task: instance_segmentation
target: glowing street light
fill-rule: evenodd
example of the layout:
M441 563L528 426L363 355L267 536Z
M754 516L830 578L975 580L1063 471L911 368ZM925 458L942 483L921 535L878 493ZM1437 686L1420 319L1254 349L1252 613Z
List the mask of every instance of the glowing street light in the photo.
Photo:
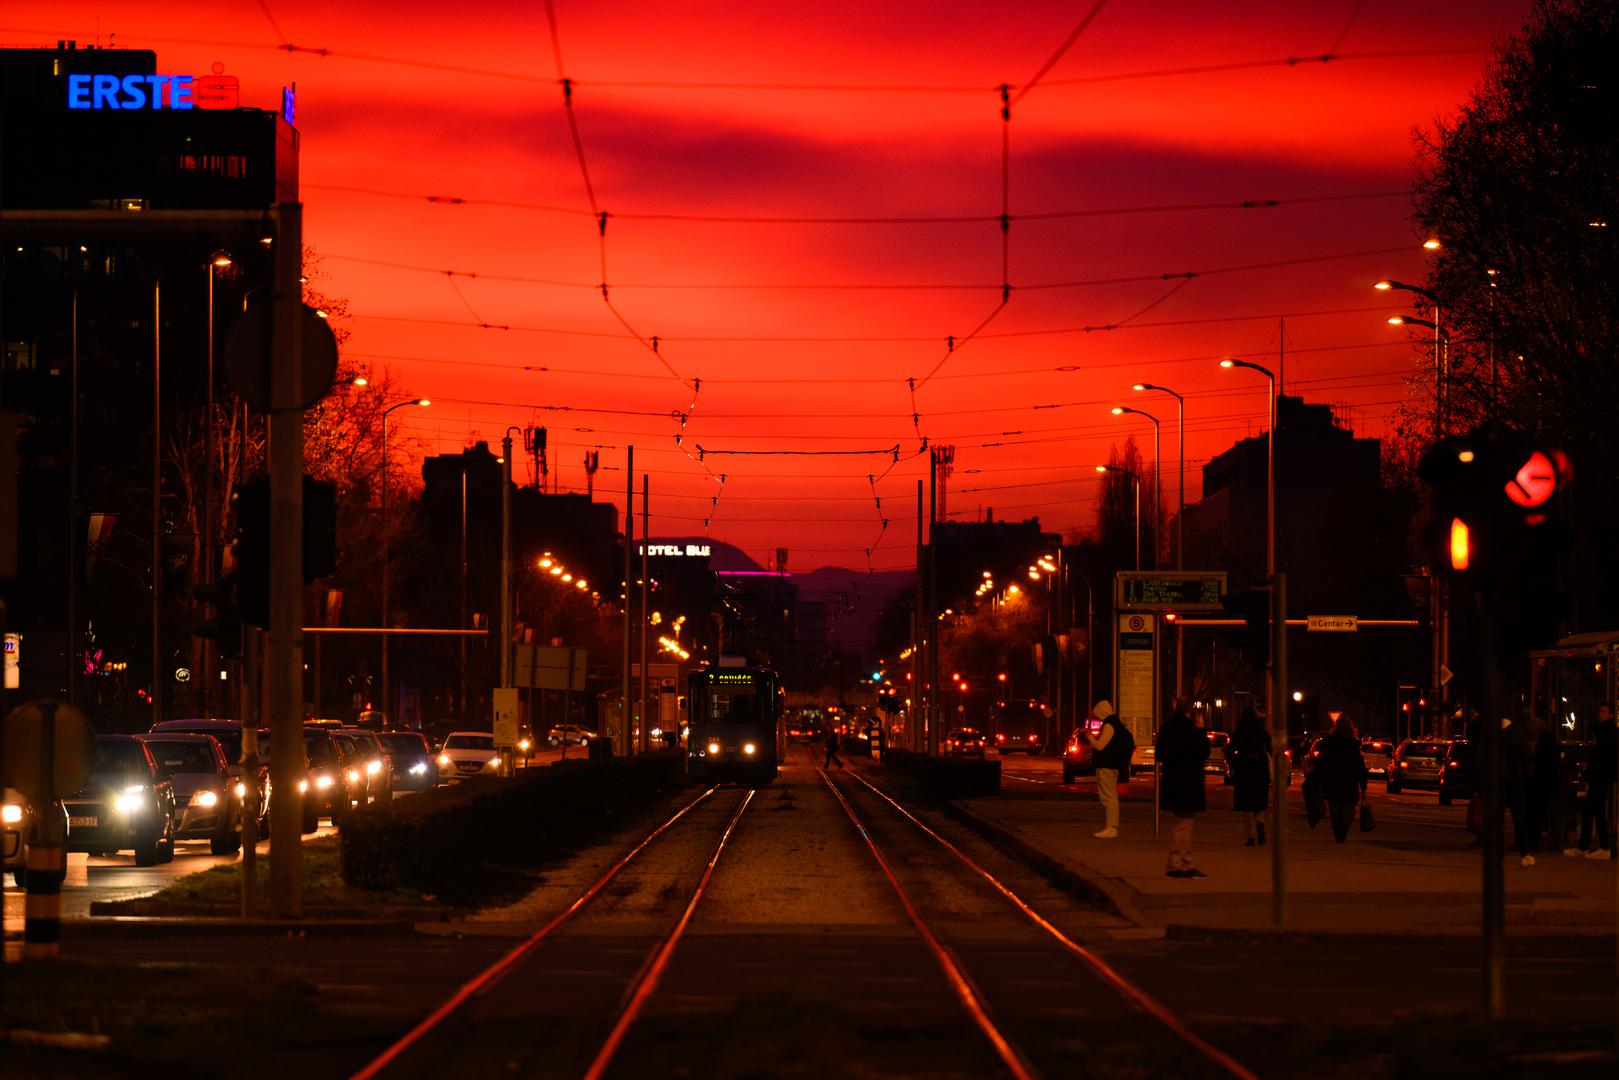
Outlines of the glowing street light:
M1135 472L1123 467L1103 464L1095 465L1095 471L1100 474L1115 472L1128 476L1134 481L1135 555L1135 568L1138 572L1141 568L1141 543L1140 510L1141 477Z

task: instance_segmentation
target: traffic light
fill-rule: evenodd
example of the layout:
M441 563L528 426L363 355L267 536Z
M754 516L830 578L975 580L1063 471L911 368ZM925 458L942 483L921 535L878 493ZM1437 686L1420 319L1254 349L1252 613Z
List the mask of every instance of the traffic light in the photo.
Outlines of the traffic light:
M261 477L239 485L230 497L236 520L234 551L238 589L237 596L242 620L248 624L263 628L269 623L270 506L268 477ZM306 475L303 479L303 524L302 539L303 583L308 584L334 573L338 554L336 540L336 487L330 483L318 481Z
M303 575L306 585L335 573L338 555L337 540L337 500L335 484L318 481L306 475L303 479Z
M1418 471L1431 490L1433 515L1425 537L1438 572L1473 588L1493 619L1497 640L1505 656L1550 643L1568 606L1568 595L1560 573L1560 558L1573 539L1563 513L1563 495L1573 474L1568 457L1500 424L1485 424L1464 435L1441 439L1422 456Z
M192 591L197 602L213 609L213 615L197 624L194 630L196 636L215 641L221 658L236 659L241 658L243 645L243 621L237 600L237 578L234 572L224 576L215 585L198 585Z
M1227 608L1243 620L1244 626L1232 634L1228 640L1242 651L1245 661L1255 669L1268 665L1271 645L1270 596L1269 590L1251 589L1229 594L1226 602Z

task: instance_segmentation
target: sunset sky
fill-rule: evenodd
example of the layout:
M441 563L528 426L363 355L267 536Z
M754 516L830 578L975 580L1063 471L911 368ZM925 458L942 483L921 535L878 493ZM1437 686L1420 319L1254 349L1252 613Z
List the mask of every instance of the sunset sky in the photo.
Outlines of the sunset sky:
M206 72L216 60L241 79L244 106L279 107L281 86L297 81L307 242L321 255L322 289L350 301L348 356L436 403L394 415L441 452L499 437L509 424L546 424L562 490L584 489L583 452L600 447L597 489L623 498L625 445L651 475L654 535L727 539L764 561L783 545L793 567L849 566L891 568L912 563L920 438L957 447L948 505L953 516L1039 517L1047 529L1075 532L1091 526L1097 462L1131 433L1151 455L1151 424L1107 411L1118 402L1155 412L1173 462L1174 400L1130 391L1132 381L1161 383L1186 395L1189 499L1200 483L1195 465L1265 423L1264 380L1216 366L1222 354L1274 365L1285 314L1287 391L1342 405L1360 433L1380 434L1418 360L1386 315L1406 308L1369 287L1381 276L1420 280L1423 256L1409 220L1415 132L1452 115L1476 84L1490 45L1519 26L1527 0L1212 3L1111 0L1003 123L1000 84L1017 96L1096 2L674 3L555 0L560 47L596 207L610 216L603 242L567 121L544 4L521 0L449 5L420 2L10 0L0 18L0 41L38 46L66 38L157 50L160 72ZM1009 137L1007 274L1002 273L1002 136ZM876 451L900 453L770 457L723 451ZM1011 298L973 339L949 351L998 307L1005 281Z

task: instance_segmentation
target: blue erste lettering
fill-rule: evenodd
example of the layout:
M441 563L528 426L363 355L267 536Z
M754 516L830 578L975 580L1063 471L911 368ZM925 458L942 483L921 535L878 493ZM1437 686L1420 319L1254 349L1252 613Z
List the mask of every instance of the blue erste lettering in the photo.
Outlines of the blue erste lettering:
M91 107L89 99L90 82L91 76L84 74L70 74L68 78L68 108L73 109L87 109Z
M170 76L153 74L145 77L148 87L151 109L162 109L165 90L165 85L169 82Z
M123 94L120 107L126 109L141 109L145 107L147 101L145 76L136 74L125 76L122 81L122 90Z
M169 76L170 82L170 109L191 109L195 107L192 98L193 77L188 75Z
M120 108L117 97L120 86L120 81L118 77L113 75L94 75L93 80L93 108L99 109L104 108L116 109Z

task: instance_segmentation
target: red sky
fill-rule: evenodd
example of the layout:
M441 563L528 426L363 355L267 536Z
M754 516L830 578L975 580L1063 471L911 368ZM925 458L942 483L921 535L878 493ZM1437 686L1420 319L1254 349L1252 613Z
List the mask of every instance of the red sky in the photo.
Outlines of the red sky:
M1227 353L1274 365L1285 312L1288 391L1343 405L1361 433L1380 434L1417 359L1384 318L1401 306L1369 288L1381 276L1419 280L1423 259L1408 219L1414 131L1451 115L1476 83L1489 44L1518 27L1526 2L1111 2L1003 124L998 85L1027 83L1094 3L825 2L814 5L555 1L561 52L598 208L612 216L602 245L566 120L543 4L514 0L459 5L288 0L145 3L12 0L0 21L0 41L46 45L61 37L157 49L161 71L205 71L216 59L241 78L244 105L278 107L281 85L297 81L307 242L322 255L322 288L351 302L349 355L436 403L393 416L440 452L499 437L509 424L545 423L562 489L583 489L583 451L601 447L597 489L622 493L625 445L651 474L654 535L714 535L763 559L785 545L793 567L850 566L910 564L920 437L957 447L949 504L953 515L1039 516L1047 529L1080 530L1092 523L1096 463L1131 432L1151 455L1151 425L1108 414L1121 401L1159 414L1172 461L1173 400L1128 389L1142 379L1186 394L1189 498L1201 482L1193 465L1264 425L1264 380L1215 365ZM947 355L947 338L967 336L1001 300L1002 133L1009 135L1009 302L976 338ZM831 218L982 217L972 222L830 224L644 220L633 215ZM899 445L901 462L881 456L729 456L712 451L873 450ZM1339 61L1162 75L1165 71L1328 53ZM1290 265L1195 277L1166 298L1175 274L1277 262ZM659 356L615 319L599 295L604 250L612 305ZM1249 209L1161 208L1354 196ZM1157 207L1151 211L1039 219L1029 215ZM646 83L753 84L747 89L650 86ZM329 57L275 50L279 42L332 51ZM1446 55L1367 56L1422 49Z

